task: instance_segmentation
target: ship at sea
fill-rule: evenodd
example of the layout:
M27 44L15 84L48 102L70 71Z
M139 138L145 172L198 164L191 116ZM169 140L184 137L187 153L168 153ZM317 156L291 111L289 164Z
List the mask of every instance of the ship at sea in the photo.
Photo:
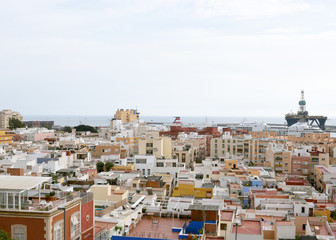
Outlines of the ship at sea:
M304 95L304 91L302 89L301 94L301 98L299 102L299 109L297 113L297 114L292 113L286 114L285 118L287 122L288 127L289 127L298 122L306 122L311 126L314 124L316 124L320 129L325 130L325 123L327 119L327 117L325 116L309 116L308 112L306 109L306 103Z

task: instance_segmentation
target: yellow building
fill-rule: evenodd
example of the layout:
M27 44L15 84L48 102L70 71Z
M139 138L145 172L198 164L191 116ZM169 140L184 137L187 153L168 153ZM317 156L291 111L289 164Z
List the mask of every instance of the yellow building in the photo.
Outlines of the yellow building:
M170 137L160 137L158 138L144 138L139 140L138 145L138 151L139 155L153 155L158 159L163 157L168 158L172 158L172 141Z
M213 188L204 187L200 188L195 188L195 182L192 180L179 180L178 182L178 186L175 187L172 194L172 197L186 197L205 198L212 198L213 196Z
M235 169L238 168L238 160L234 159L225 159L224 162L224 168L227 170Z
M9 120L10 118L14 118L20 120L21 122L23 118L19 112L14 112L10 110L2 110L0 113L0 129L8 129L9 127Z
M116 165L112 167L112 170L115 171L133 171L134 169L134 165L129 165L125 166L121 165Z
M331 215L331 211L328 209L322 208L318 208L314 210L314 216L316 217L320 217L324 216L327 217L328 222L332 222L335 220L331 217L330 213Z
M13 135L10 131L6 130L0 130L0 145L8 145L6 144L11 145L13 143L13 139L14 133Z
M140 113L136 110L132 109L125 109L127 110L122 109L118 109L115 114L114 117L114 118L122 121L123 122L133 122L139 119L139 117Z

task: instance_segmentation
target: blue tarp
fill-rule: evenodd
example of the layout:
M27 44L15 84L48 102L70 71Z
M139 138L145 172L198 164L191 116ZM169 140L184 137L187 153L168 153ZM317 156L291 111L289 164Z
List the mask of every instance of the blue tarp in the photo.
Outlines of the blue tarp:
M185 229L185 233L188 234L190 233L195 234L199 234L199 233L203 226L203 222L199 221L191 221L187 227Z

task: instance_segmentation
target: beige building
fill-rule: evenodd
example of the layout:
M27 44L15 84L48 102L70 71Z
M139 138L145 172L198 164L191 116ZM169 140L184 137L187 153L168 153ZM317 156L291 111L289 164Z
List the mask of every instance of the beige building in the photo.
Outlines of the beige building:
M239 139L233 138L230 136L224 136L221 138L212 138L210 144L210 157L215 158L219 158L233 156L244 156L244 139Z
M234 220L235 214L234 210L220 210L219 220L218 229L217 229L219 237L220 236L224 236L224 239L229 239L230 235L230 230L232 226Z
M177 158L179 163L185 163L185 166L188 168L192 168L192 166L195 161L197 154L195 150L191 144L179 143L177 143L173 148L173 156L177 156L175 157Z
M127 110L122 109L118 109L115 114L114 117L114 118L122 121L123 122L133 122L137 120L138 120L140 114L137 110L131 109L125 109Z
M122 153L122 149L120 144L102 144L95 146L95 150L94 148L92 152L92 157L96 159L100 159L102 156L107 155L117 155Z
M14 112L10 110L2 110L0 113L0 129L8 129L9 127L9 120L10 118L14 118L19 120L22 121L22 115L18 112Z
M138 145L139 146L138 153L140 155L153 155L157 158L159 159L163 157L168 158L172 158L172 141L170 137L148 137L139 140Z
M93 199L97 202L102 201L100 202L104 202L104 201L117 203L118 202L124 202L126 203L128 195L128 190L122 189L118 186L110 185L92 185L89 191L93 193Z
M266 162L265 166L272 167L276 173L291 173L292 171L292 152L287 150L283 144L271 143L269 143L266 152Z
M244 155L245 159L247 159L255 166L265 166L266 162L266 151L269 140L265 139L252 139L248 140L245 140L244 143Z

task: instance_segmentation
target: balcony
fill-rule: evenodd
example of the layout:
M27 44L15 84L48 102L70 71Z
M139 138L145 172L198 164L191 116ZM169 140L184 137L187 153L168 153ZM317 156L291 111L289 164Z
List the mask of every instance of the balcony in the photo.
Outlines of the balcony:
M18 193L8 193L0 192L0 196L2 196L0 203L0 207L2 210L11 211L43 211L47 212L57 208L65 204L81 197L80 192L72 192L70 193L60 192L55 195L55 197L50 197L48 193L40 193L40 197L37 192L30 192L28 196L22 195L20 199Z
M41 186L47 182L51 181L51 177L41 177L19 176L0 176L0 209L7 211L50 211L58 207L81 197L80 192L72 192L67 193L59 191L55 193L55 192L41 188Z

